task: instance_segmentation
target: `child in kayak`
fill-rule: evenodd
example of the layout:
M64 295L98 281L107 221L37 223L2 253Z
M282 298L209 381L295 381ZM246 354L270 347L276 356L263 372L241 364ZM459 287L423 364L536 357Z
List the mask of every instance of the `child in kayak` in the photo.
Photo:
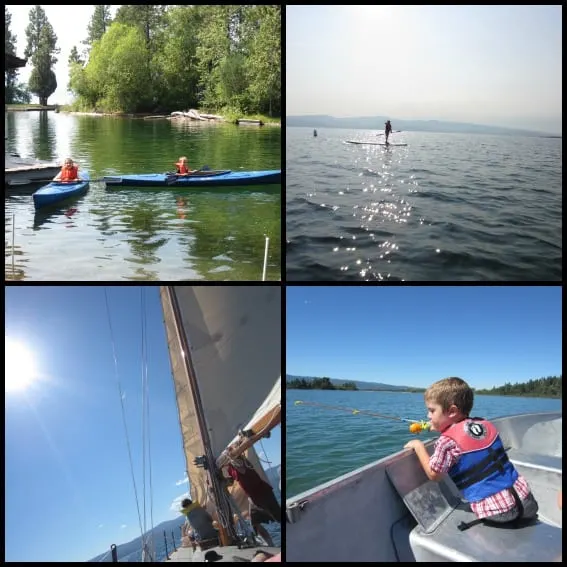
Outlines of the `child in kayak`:
M506 453L496 427L486 419L469 416L473 406L473 391L465 381L455 376L436 382L427 389L424 395L432 430L442 433L430 458L424 444L418 440L411 440L403 447L414 449L427 477L434 481L439 481L443 474L447 473L470 505L478 519L463 525L458 529L465 529L480 522L506 523L522 518L529 519L537 517L538 504L533 496L525 478L519 475Z
M64 163L61 170L53 180L54 181L68 182L75 181L79 181L78 174L78 167L71 158L67 158Z
M176 173L179 175L185 175L189 174L193 172L188 166L187 163L187 157L182 156L184 157L180 157L178 161L175 165L176 165Z

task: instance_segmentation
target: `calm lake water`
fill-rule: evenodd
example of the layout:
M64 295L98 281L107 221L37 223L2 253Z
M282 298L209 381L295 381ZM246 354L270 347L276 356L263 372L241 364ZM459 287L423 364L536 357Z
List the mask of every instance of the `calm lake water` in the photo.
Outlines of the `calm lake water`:
M405 443L417 436L409 432L407 423L309 406L294 404L298 400L371 411L391 416L411 419L428 420L422 393L329 391L317 390L287 390L286 395L286 462L285 466L286 494L288 498L398 451L402 450ZM472 415L488 418L492 418L528 412L549 411L562 411L562 401L558 399L488 396L477 395L475 399ZM433 432L421 433L419 438L424 441L439 436Z
M104 183L91 183L87 193L45 213L35 214L31 193L39 188L10 190L5 199L6 279L63 281L68 280L106 281L113 280L261 280L264 261L265 236L269 237L267 280L281 280L281 186L208 189L153 188L149 189L126 188L106 189ZM187 156L191 168L207 165L212 169L256 170L281 168L281 129L277 127L253 127L178 121L79 116L49 112L7 112L6 117L6 149L26 157L59 161L70 156L95 179L108 175L136 173L156 173L174 170L178 156Z
M408 132L392 135L391 143L408 143L407 147L344 144L345 140L379 140L375 131L338 129L319 129L317 138L309 128L286 128L286 271L288 280L359 281L562 281L562 140L545 138Z

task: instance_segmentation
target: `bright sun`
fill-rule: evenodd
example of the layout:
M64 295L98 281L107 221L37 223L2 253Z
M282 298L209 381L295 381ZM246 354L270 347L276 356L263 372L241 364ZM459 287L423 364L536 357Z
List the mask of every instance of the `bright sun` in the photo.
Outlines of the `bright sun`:
M5 344L6 348L5 387L5 391L23 390L27 388L34 380L37 376L32 354L22 343L13 340L6 337Z

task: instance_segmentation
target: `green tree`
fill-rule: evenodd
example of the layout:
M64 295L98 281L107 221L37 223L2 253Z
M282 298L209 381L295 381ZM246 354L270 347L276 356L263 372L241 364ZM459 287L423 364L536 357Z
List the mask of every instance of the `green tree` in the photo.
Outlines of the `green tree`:
M152 68L155 69L154 88L155 95L159 101L158 108L169 110L187 109L198 106L198 96L197 89L199 77L196 65L197 36L201 22L203 11L200 6L176 6L168 11L163 33L160 39L163 47L152 55Z
M57 38L51 25L48 20L44 11L41 6L37 5L30 10L29 17L29 23L26 29L27 44L25 51L25 57L31 60L33 66L28 85L29 91L39 97L39 103L46 106L49 96L57 89L57 83L55 75L52 69L57 61L55 55L59 53L60 49L56 47Z
M313 387L317 389L332 390L336 389L335 388L328 377L323 377L321 378L314 378L312 382Z
M73 47L69 56L68 61L69 66L70 66L75 63L77 63L81 65L84 63L79 54L75 45Z
M95 5L93 14L89 23L87 30L87 38L81 43L86 46L88 53L91 49L94 42L100 40L106 32L111 24L112 20L110 13L110 5Z
M252 113L266 112L279 113L281 108L280 65L280 25L281 8L277 6L216 6L212 5L170 6L127 5L119 7L113 24L108 26L109 12L106 6L96 7L85 43L91 47L88 64L81 70L81 61L74 50L70 58L69 88L78 96L76 105L133 112L187 109L193 107L204 110ZM129 36L133 47L132 54L126 51L125 32L113 32L116 25L136 31L139 35Z
M476 389L474 394L499 395L537 397L562 398L562 377L552 376L533 380L522 383L516 383L512 384L508 382L503 385L489 389Z
M88 79L86 71L80 63L70 63L69 68L69 80L67 89L72 92L78 97L76 103L77 108L81 109L90 110L96 107L97 101L100 93L97 91L96 84Z
M38 48L32 57L33 67L29 80L28 85L30 92L38 96L41 105L47 105L49 96L51 96L57 87L57 82L55 74L52 69L54 62L51 54L51 39L46 27L40 32L40 40Z
M124 5L119 8L116 13L115 22L136 27L143 35L145 41L146 53L146 65L144 68L147 74L146 83L146 94L143 102L139 105L139 109L150 110L158 104L158 97L154 91L154 87L159 81L159 75L158 70L153 67L152 61L156 54L160 52L164 45L163 39L167 20L167 5Z
M159 37L167 21L166 15L167 11L167 6L163 5L123 5L116 11L115 22L136 27L138 27L143 34L150 57L154 53L159 46Z
M229 55L231 51L231 42L229 21L231 12L236 8L232 6L201 6L202 24L198 33L198 45L196 55L196 64L199 75L199 94L200 102L206 107L219 109L227 103L218 95L217 84L219 78L219 66Z
M5 69L5 101L7 104L18 102L17 90L18 90L17 82L18 76L18 69ZM5 53L16 56L15 45L16 41L16 37L11 30L11 14L5 6Z
M88 91L96 95L99 106L108 111L136 112L142 107L147 106L149 94L147 67L147 52L144 39L139 29L117 23L113 23L101 41L95 41L88 64L85 69Z
M215 98L220 106L229 106L244 113L249 112L248 96L247 92L248 82L246 63L246 58L241 53L232 53L219 62L218 66L212 76L217 78L215 92Z
M248 71L250 97L260 111L267 111L270 116L281 113L281 6L266 6L261 5L252 7L247 16L252 23L248 30L249 51L250 51Z

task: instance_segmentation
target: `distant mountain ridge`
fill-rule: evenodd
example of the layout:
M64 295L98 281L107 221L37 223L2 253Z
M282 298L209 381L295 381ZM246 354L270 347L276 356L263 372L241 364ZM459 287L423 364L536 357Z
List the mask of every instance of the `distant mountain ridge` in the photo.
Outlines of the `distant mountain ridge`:
M445 133L468 133L510 135L520 135L536 137L554 137L561 138L561 135L551 135L547 133L526 130L465 123L431 120L401 120L382 116L366 117L351 117L341 118L325 115L303 115L299 116L286 116L286 126L292 127L366 129L383 130L385 121L390 119L395 129L405 131L423 131Z
M166 532L169 546L171 543L171 534L174 534L177 545L179 545L180 537L180 527L185 523L185 516L179 515L178 517L161 523L152 530L148 530L148 534L151 531L156 549L163 545L164 538L163 533ZM120 561L133 562L137 562L141 561L141 537L137 537L129 542L123 544L117 545L117 556ZM281 476L281 465L269 468L264 471L270 483L274 489L274 493L277 499L281 504L281 498L279 489L279 485ZM112 562L112 558L110 553L107 551L87 561L88 562ZM172 552L171 547L168 552Z
M172 531L178 544L180 540L180 527L185 523L185 516L181 515L174 519L167 521L161 523L152 530L147 531L152 533L152 537L155 548L162 545L164 539L163 534L165 530L169 544L171 544L171 536ZM128 562L135 561L141 561L141 537L137 537L129 542L117 545L117 556L119 561L124 561ZM87 561L88 562L112 562L112 557L109 551L107 551ZM134 555L133 560L130 556Z
M384 390L395 391L405 390L409 388L408 386L400 386L381 383L368 382L351 380L352 379L330 379L331 383L336 386L342 385L346 382L353 382L359 390L363 390L384 391ZM286 382L297 379L303 379L310 381L316 378L323 378L321 377L312 377L289 375L286 374Z

